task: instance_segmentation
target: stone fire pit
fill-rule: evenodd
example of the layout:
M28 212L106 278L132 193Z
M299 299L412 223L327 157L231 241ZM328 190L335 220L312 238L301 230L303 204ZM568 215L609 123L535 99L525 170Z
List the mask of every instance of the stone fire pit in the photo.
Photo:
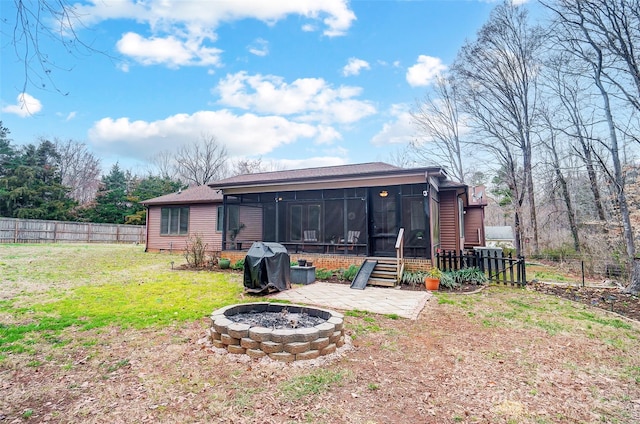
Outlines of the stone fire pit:
M211 316L212 326L210 330L211 341L215 347L226 349L229 353L246 354L254 359L268 356L275 360L287 362L312 359L333 353L345 343L343 325L344 315L330 310L297 305L262 302L232 305L214 311Z

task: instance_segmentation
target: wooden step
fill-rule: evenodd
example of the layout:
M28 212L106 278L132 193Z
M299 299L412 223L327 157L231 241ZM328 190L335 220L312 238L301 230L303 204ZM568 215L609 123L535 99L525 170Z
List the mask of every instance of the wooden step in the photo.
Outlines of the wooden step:
M375 269L371 274L371 277L375 277L384 278L394 279L397 278L397 271L387 271Z
M387 287L395 287L397 283L395 279L370 278L369 277L368 285L382 286Z

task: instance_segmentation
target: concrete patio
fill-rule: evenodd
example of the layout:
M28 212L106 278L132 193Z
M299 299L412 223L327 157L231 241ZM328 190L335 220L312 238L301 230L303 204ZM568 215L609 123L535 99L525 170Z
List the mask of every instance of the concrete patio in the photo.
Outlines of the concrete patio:
M317 282L312 284L304 285L271 295L271 298L291 301L292 303L305 304L341 310L361 310L379 314L395 314L401 317L415 320L425 306L427 301L433 296L430 292L393 289L367 286L364 290L351 289L349 285L331 283Z

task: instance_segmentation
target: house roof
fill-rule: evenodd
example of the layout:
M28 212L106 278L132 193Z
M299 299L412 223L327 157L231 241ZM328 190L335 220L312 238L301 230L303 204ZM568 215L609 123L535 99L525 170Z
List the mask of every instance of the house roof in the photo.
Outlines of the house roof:
M514 240L514 235L513 228L510 226L485 226L485 238L488 240Z
M258 185L262 186L292 183L301 183L318 181L349 180L360 177L365 178L373 176L387 176L420 174L425 176L429 173L433 174L437 173L445 176L444 172L441 167L418 168L407 169L381 162L366 163L290 170L239 175L211 183L212 188L237 188Z
M192 187L173 193L143 201L142 204L147 205L162 205L183 204L206 203L222 203L223 199L223 196L221 192L206 185Z

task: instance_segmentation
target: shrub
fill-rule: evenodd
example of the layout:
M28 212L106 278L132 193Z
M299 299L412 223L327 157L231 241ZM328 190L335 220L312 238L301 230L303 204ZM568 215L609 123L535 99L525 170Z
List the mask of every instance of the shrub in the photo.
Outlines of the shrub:
M350 265L348 269L339 271L339 278L340 280L344 280L353 281L359 270L359 266L354 265Z
M329 270L322 268L320 269L316 269L316 279L322 280L326 280L330 279L333 275L333 272Z
M206 252L208 245L203 242L201 235L197 234L188 238L186 242L186 246L184 252L184 256L189 266L199 268L205 266L206 262Z
M534 257L541 259L547 259L556 262L561 262L570 257L576 255L576 252L572 245L564 244L557 248L553 248L543 249L541 253Z
M419 271L414 272L404 270L402 277L402 283L410 285L414 288L417 284L421 284L424 280L426 273Z
M236 270L243 270L244 268L244 264L245 260L243 259L239 259L241 260L237 260L234 264L231 265L231 269Z
M449 271L445 271L447 272L442 272L440 278L440 286L446 289L450 290L459 287L460 284L458 282L455 275L455 272Z
M472 284L481 285L487 283L487 278L485 274L477 267L471 268L466 268L455 271L454 274L457 284Z

